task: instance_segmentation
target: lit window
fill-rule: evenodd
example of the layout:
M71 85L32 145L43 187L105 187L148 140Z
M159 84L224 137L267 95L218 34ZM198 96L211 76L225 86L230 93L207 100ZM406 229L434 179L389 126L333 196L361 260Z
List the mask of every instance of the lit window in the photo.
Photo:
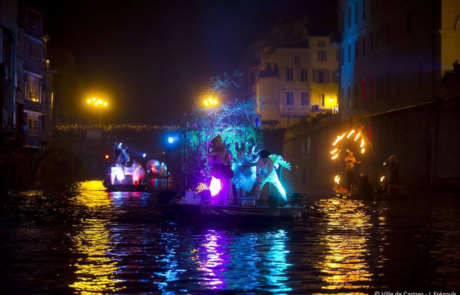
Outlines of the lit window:
M29 100L36 102L40 102L41 100L41 95L40 78L36 76L31 75L27 75L27 87L26 98Z
M325 94L318 94L318 100L321 101L321 106L324 107L325 107Z

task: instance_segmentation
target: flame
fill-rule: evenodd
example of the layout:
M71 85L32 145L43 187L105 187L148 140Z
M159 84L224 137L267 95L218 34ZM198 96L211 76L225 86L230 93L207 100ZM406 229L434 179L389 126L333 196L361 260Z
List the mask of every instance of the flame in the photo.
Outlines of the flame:
M335 149L334 150L329 153L331 154L335 154L336 153L338 149L337 148Z
M333 146L335 146L339 141L343 139L343 138L346 134L346 132L340 136L337 136L337 138L335 142L334 141Z
M339 184L340 180L340 176L338 175L337 174L334 178L334 182L338 184Z
M361 142L360 147L363 148L365 143L364 144L364 139L365 138L361 139Z
M364 154L365 150L365 148L362 148L361 153Z
M383 176L380 178L380 182L383 182L385 178L385 176Z
M333 159L333 160L337 158L339 155L340 154L338 154L334 155L331 159Z
M347 138L351 138L349 137L355 132L354 128L353 130L351 130L349 134L348 133Z
M356 136L354 140L355 141L357 141L361 134L361 132L359 132Z

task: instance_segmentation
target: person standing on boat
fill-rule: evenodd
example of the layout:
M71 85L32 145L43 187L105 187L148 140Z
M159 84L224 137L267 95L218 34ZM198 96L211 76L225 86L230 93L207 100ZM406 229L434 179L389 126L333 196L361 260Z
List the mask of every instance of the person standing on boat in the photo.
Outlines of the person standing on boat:
M212 151L208 154L212 162L212 167L211 174L212 178L211 182L216 181L221 181L221 189L213 203L215 204L224 205L232 204L234 200L233 195L233 189L231 180L233 177L233 171L231 167L231 162L228 150L225 146L220 135L218 135L211 141Z
M276 187L284 201L287 202L287 198L286 193L283 187L280 182L277 174L275 169L275 165L274 161L270 157L271 153L266 150L261 150L259 153L259 159L256 165L256 173L257 177L255 191L256 198L259 199L262 190L265 183L270 182Z
M361 162L356 161L356 159L351 151L347 150L347 156L345 157L346 169L346 181L347 187L351 192L356 185L355 174L355 164L359 164Z

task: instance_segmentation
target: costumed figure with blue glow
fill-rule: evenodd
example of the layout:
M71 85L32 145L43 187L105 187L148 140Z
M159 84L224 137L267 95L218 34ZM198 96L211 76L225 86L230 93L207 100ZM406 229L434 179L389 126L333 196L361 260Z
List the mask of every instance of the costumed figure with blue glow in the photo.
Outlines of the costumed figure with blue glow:
M277 175L276 170L280 165L284 168L290 169L290 164L283 160L281 156L277 155L273 155L266 150L262 150L257 154L260 156L257 162L256 167L256 175L257 175L255 191L256 198L259 199L262 190L265 184L269 182L274 185L285 202L287 201L286 193Z
M131 158L127 152L128 147L124 148L122 147L122 143L114 143L114 156L115 162L113 167L111 167L111 184L127 184L125 180L127 175L128 176L132 177L128 184L139 185L145 176L145 171L138 161L134 159L131 160Z
M228 150L225 146L220 135L217 135L211 142L212 151L208 155L211 161L212 166L211 175L211 182L209 186L212 198L211 203L213 205L227 205L233 203L233 191L231 179L232 179L234 175L231 166L231 162Z
M241 148L237 144L236 149L238 152L237 157L234 162L232 166L234 173L233 182L238 191L238 196L244 196L251 191L256 181L256 164L258 161L259 157L255 151L256 146L253 147L249 155L245 153L244 143Z

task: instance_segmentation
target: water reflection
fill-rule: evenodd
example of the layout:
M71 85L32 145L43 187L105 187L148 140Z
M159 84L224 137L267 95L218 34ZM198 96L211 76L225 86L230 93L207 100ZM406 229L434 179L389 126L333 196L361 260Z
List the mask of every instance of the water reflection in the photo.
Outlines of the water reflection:
M370 222L370 216L366 211L366 206L360 201L356 200L338 199L333 199L321 200L318 205L320 212L323 213L325 222L325 232L322 236L322 243L327 248L323 262L319 263L318 267L321 271L321 277L323 281L327 283L322 289L347 289L351 290L362 289L369 289L372 278L366 258L370 254L367 243L370 234L369 231L372 226Z
M287 268L292 265L287 263L287 259L286 257L289 252L286 248L286 243L288 239L286 231L282 230L279 230L275 232L270 232L265 235L265 238L269 245L269 250L266 252L265 257L267 268L269 270L269 274L267 276L267 280L270 287L267 291L274 292L287 292L292 290L287 284L289 280L289 276L287 274Z
M229 257L224 244L227 239L223 238L225 235L225 231L220 232L220 233L214 230L208 230L204 237L204 241L199 250L192 250L192 253L196 253L196 256L191 258L198 264L197 270L201 272L202 274L199 279L200 280L199 284L213 290L225 288L225 283L224 278Z
M86 213L90 216L81 219L81 229L74 239L74 252L80 256L74 264L76 268L76 281L68 286L82 293L100 293L115 292L125 288L116 286L115 272L118 270L117 263L108 255L112 246L112 239L109 232L109 221L106 216L98 217L98 210L108 210L112 204L100 181L81 182L78 192L77 202L86 206L91 210Z

